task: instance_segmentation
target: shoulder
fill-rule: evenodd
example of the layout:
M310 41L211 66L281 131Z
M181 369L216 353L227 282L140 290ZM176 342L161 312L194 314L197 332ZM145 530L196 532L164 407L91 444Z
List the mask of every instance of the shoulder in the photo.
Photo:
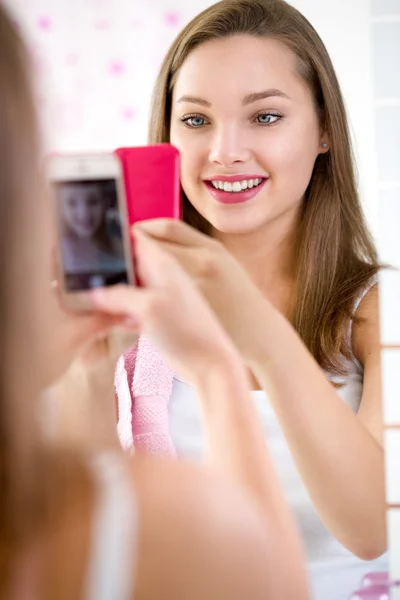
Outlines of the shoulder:
M143 459L134 465L134 476L138 499L140 520L138 547L138 561L135 600L159 600L169 597L179 600L234 600L276 598L271 593L273 582L269 567L273 562L274 545L267 535L265 521L253 503L233 485L202 469L175 462Z

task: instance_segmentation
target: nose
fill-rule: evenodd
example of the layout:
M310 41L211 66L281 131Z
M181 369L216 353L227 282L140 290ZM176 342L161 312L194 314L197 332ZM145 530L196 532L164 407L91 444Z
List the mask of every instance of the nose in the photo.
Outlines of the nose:
M76 213L76 215L79 220L80 221L86 221L90 213L90 211L88 207L85 203L80 203L77 208Z
M212 141L209 156L210 162L228 168L238 164L247 162L251 156L251 152L249 148L244 135L234 124L230 124L216 131Z

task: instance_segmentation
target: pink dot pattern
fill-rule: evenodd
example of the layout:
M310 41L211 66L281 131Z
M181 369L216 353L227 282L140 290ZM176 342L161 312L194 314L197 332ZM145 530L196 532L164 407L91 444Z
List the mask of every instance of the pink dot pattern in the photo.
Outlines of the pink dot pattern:
M38 20L38 27L43 31L48 31L52 29L52 22L51 18L47 15L43 15L45 16L41 16Z
M119 76L119 75L123 75L126 70L126 66L124 62L121 60L114 60L110 62L109 68L110 72L114 75Z
M214 2L209 0L146 0L119 0L115 3L105 0L86 0L82 2L56 2L52 0L3 0L11 10L16 25L26 37L37 82L37 104L42 121L47 146L50 151L70 151L99 150L146 143L148 117L152 90L163 58L178 31L195 15Z
M167 26L174 27L180 24L180 15L178 12L174 11L170 11L165 14L165 22Z

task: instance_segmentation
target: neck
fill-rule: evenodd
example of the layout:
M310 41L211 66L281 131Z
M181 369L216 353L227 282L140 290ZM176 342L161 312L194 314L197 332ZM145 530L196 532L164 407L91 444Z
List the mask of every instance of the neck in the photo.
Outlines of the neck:
M226 233L214 230L212 236L219 240L244 268L259 289L268 296L279 287L293 285L296 271L296 243L299 226L299 216L290 215L283 219L272 222L253 231L241 234L233 233Z

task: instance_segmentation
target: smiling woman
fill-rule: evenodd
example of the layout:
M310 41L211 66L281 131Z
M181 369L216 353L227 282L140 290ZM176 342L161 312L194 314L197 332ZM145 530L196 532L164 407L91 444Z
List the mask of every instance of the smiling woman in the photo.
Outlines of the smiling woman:
M328 150L321 145L328 139L319 122L310 91L297 71L297 58L280 40L238 35L233 38L211 40L193 49L181 67L172 93L171 142L182 151L182 185L193 206L218 232L228 234L249 232L265 228L272 219L285 216L286 223L292 223L302 209L304 196L317 157ZM252 191L231 199L227 195L231 190L224 188L224 192L210 194L210 186L206 183L211 179L232 181L249 181ZM233 213L220 204L238 203L239 199L243 201ZM261 179L262 184L254 190L254 179ZM194 106L203 108L203 112L193 113ZM197 91L194 95L186 93L191 89ZM258 91L265 83L267 89Z
M149 142L172 142L180 151L185 223L146 223L145 230L181 264L204 295L237 346L247 369L267 439L290 504L302 529L315 599L332 600L348 596L366 568L359 559L377 559L386 549L377 295L375 285L380 267L373 242L366 224L357 190L346 113L341 91L328 53L314 28L298 11L282 0L223 0L194 18L174 41L164 61L154 93ZM169 433L180 457L200 459L205 451L195 387L179 372L172 373L172 394L165 387L161 395L168 399ZM155 441L158 422L147 427L145 444L141 436L137 408L145 402L142 394L139 402L133 397L133 435L136 445L151 445L152 428ZM146 364L145 373L152 372L153 385L146 381L147 388L156 390L161 377L151 357L141 356L139 343L135 364ZM321 575L322 564L335 570L335 586ZM131 369L134 390L141 388L139 370Z

